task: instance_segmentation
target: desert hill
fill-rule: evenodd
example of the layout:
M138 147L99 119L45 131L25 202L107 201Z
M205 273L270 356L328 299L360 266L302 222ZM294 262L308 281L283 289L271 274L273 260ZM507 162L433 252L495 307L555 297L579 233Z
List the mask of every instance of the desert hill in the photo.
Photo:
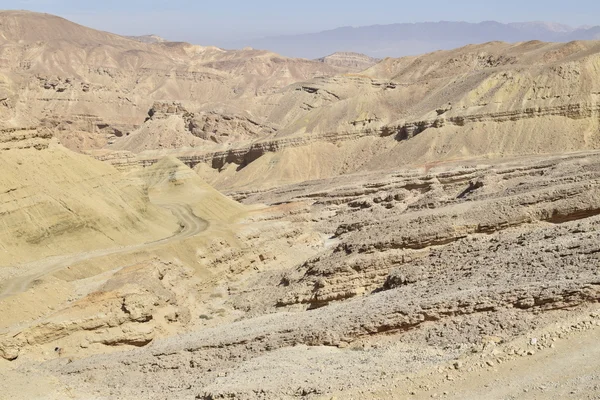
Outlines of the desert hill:
M215 258L226 259L225 251L237 240L229 228L248 213L248 208L221 194L201 180L199 176L178 160L166 158L146 169L127 175L102 162L66 149L46 130L31 129L6 129L0 132L0 223L2 230L0 237L0 337L0 357L11 359L25 349L102 327L116 328L105 334L102 342L118 345L147 343L149 331L139 328L135 308L139 302L152 301L158 312L173 312L174 300L188 302L188 295L171 292L171 283L163 282L164 274L173 273L188 286L188 281L194 273L208 280L214 272L206 266L193 264L199 255L198 249L212 246ZM79 290L92 296L81 304L65 307ZM122 318L122 304L131 300L131 317ZM27 330L28 334L15 340L6 330ZM102 309L108 310L107 319L96 326L97 314ZM108 283L98 276L112 276L117 273L116 282ZM61 305L62 313L53 316L55 307ZM120 269L127 271L124 278L118 278ZM81 286L72 282L89 282ZM64 327L68 318L75 319ZM182 260L193 266L182 266ZM131 324L126 331L122 330L124 325ZM85 319L95 327L86 326Z
M23 12L0 12L0 82L0 393L8 399L121 398L150 399L362 399L595 398L600 384L600 285L598 280L600 212L599 42L492 42L405 58L385 58L375 64L357 54L336 54L321 61L286 58L265 50L228 50L172 42L146 43L86 28L52 16ZM563 30L561 26L531 28Z
M2 232L0 236L0 245L3 255L0 262L2 266L30 261L45 257L115 246L116 243L127 245L160 239L169 236L178 229L177 220L167 211L151 205L142 188L122 180L120 174L108 165L69 151L54 143L47 136L41 140L47 143L42 149L39 144L34 147L20 136L28 131L0 133L4 137L11 136L11 142L24 143L22 147L1 150L0 164L2 169L0 180L0 212L2 216ZM43 135L31 130L31 137Z
M60 17L49 14L34 13L27 11L2 11L0 14L0 40L10 43L19 42L38 42L67 41L82 44L105 44L112 43L115 45L128 45L130 40L115 34L94 30L72 22Z
M200 179L198 175L175 157L166 157L159 162L146 169L139 171L135 174L142 182L142 187L149 187L148 194L153 204L166 205L181 203L189 204L195 216L199 217L207 221L232 221L245 212L244 206L226 197Z
M384 60L361 73L322 77L290 85L275 93L258 96L251 102L239 100L249 112L246 116L222 110L220 115L171 105L171 113L157 112L128 137L116 139L110 148L137 153L140 160L151 162L164 154L179 156L192 165L205 164L203 175L219 188L229 189L246 181L252 187L257 171L261 170L261 185L269 185L270 178L289 183L311 178L322 178L367 169L378 169L473 157L492 158L593 149L598 147L597 85L594 66L600 55L600 45L596 42L549 43L529 42L514 44L493 42L419 56ZM161 111L169 108L169 104L155 107Z
M252 97L261 93L271 93L292 83L342 71L338 68L314 61L290 59L267 51L251 49L228 51L217 48L170 42L149 44L107 33L93 30L50 15L27 12L4 11L0 13L0 60L0 98L3 105L0 111L0 125L7 127L34 126L42 124L55 130L57 135L71 148L100 147L113 137L124 135L143 123L154 101L177 100L208 108L236 98Z
M39 24L46 39L42 42L32 35L0 46L8 63L2 70L4 98L1 113L5 126L44 126L68 147L81 152L104 147L102 159L112 159L116 165L151 163L166 155L178 157L193 167L204 163L203 176L216 186L227 190L245 181L250 186L256 171L268 171L279 183L334 176L359 170L421 164L437 160L476 157L495 157L592 149L598 145L594 69L600 48L597 42L544 43L535 41L513 44L494 42L399 59L387 58L375 64L359 55L341 53L316 61L289 59L267 51L248 49L227 51L216 48L169 42L148 44L89 29L52 16L22 12L8 12L3 15L7 40L31 24ZM295 149L276 155L283 169L263 155L291 148ZM311 152L310 146L324 148L332 144L340 151ZM344 73L364 67L368 68L359 73ZM271 185L269 178L261 180L263 186ZM64 39L76 34L78 41Z

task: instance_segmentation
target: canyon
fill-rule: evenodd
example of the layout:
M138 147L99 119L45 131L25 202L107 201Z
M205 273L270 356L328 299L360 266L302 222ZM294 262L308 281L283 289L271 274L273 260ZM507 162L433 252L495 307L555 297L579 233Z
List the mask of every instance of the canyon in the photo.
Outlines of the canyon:
M0 393L7 398L82 399L359 399L596 398L599 386L600 280L600 41L490 43L408 57L375 59L357 53L338 53L315 60L289 58L261 49L230 50L170 42L156 36L124 37L79 26L56 16L20 11L2 11L0 15L0 371Z

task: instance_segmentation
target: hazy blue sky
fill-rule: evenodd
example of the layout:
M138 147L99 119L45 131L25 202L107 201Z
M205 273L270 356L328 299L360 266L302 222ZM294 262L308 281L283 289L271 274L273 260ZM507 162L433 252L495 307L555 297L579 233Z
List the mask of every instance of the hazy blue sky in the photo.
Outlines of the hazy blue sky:
M167 0L159 1L141 0L0 0L0 9L25 9L56 14L88 26L121 34L138 34L155 33L172 40L183 40L201 44L222 44L235 39L282 34L312 32L343 26L355 26L404 22L418 22L443 20L477 22L488 20L504 22L535 21L539 20L557 22L576 26L583 25L600 25L600 0L506 0L500 1L478 0L436 0L432 1L366 0L357 1L345 0Z

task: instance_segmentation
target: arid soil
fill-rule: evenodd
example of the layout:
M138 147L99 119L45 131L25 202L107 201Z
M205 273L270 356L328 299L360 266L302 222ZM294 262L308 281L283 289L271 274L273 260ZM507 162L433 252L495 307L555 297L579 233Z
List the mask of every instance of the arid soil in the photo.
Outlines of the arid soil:
M1 12L0 17L0 88L8 93L0 103L0 395L8 399L430 399L541 399L554 398L597 399L600 392L600 161L597 93L598 43L495 43L401 59L386 59L358 74L347 72L366 60L359 55L339 54L325 61L287 59L262 50L227 51L156 40L126 38L81 27L55 17L24 12Z
M573 357L586 357L600 322L597 305L599 294L600 155L592 152L563 156L515 159L498 164L448 163L425 169L361 174L288 186L268 191L230 194L246 204L247 211L234 222L212 217L217 226L165 241L121 250L116 260L94 252L40 275L36 284L0 301L7 316L1 350L6 359L18 358L6 365L12 375L35 374L48 379L56 399L67 393L76 398L95 392L98 398L275 398L378 397L429 396L435 393L461 398L461 381L474 399L491 385L501 399L531 389L531 397L573 392L591 399L599 381L595 371ZM517 375L512 370L541 362L539 357L558 358L553 380ZM163 165L164 177L177 169L181 177L170 183L194 191L193 170L172 161ZM33 298L53 305L27 318L14 314L15 301L28 302ZM189 251L189 246L197 250L187 261L157 259L155 255ZM572 362L582 367L581 374L560 374ZM136 251L136 263L122 268L127 253ZM174 212L182 221L182 233L189 226L180 213ZM495 379L510 381L509 391Z

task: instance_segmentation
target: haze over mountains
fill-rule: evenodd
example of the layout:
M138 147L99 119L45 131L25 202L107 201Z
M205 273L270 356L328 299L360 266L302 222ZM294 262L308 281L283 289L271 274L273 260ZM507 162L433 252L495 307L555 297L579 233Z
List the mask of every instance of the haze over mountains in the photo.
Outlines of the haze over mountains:
M589 40L600 39L600 26L576 28L561 24L546 22L501 23L493 21L477 23L442 21L440 22L406 23L357 27L343 27L316 33L270 37L260 39L240 41L231 45L238 46L249 46L268 49L290 57L302 57L312 59L340 51L363 53L376 58L395 57L421 54L437 50L450 49L466 45L494 41L516 42L534 40L553 42L567 42L575 40Z

